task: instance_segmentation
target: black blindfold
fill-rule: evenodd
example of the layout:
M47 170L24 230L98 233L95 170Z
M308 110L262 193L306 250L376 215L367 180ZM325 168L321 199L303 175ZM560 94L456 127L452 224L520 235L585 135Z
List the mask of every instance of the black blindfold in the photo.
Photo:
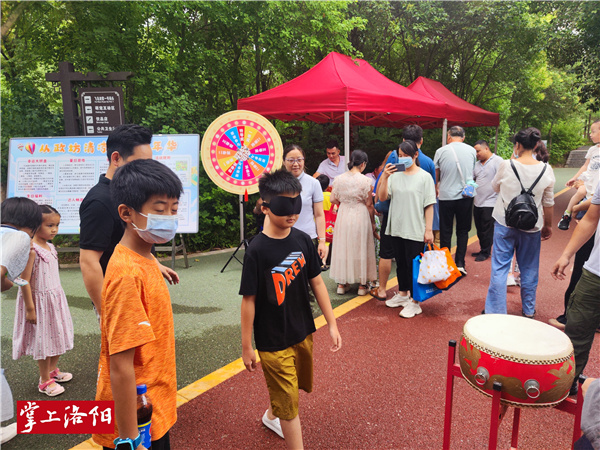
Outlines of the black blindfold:
M302 203L301 196L299 195L292 198L291 197L279 196L273 197L270 202L263 202L262 206L268 207L274 215L279 216L285 216L299 214L302 208Z

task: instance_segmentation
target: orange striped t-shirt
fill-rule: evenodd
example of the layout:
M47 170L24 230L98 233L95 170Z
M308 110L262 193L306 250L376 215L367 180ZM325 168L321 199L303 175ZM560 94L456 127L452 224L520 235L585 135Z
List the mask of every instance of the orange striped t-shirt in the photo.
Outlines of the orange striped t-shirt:
M153 440L160 439L176 423L176 375L174 330L172 309L168 289L155 260L150 260L119 244L112 255L107 268L102 291L101 340L101 352L99 362L96 400L113 400L110 379L110 355L135 348L134 365L136 384L147 384L148 395L153 405L151 434ZM118 436L118 430L115 423L115 434L93 434L93 440L103 446L114 448L113 440Z

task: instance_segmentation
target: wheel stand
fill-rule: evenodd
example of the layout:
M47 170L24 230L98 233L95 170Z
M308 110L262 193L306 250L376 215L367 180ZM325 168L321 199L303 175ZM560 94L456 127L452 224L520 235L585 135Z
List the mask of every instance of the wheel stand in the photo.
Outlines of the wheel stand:
M450 440L452 416L454 381L454 377L463 378L459 364L455 362L455 356L457 343L454 339L449 341L448 355L446 397L444 426L443 449L448 450L450 447ZM554 408L568 413L574 415L574 423L572 443L572 448L581 435L580 423L581 419L583 400L581 385L586 377L580 376L578 381L579 385L577 400L568 398L557 405ZM493 387L494 392L492 398L491 417L488 450L495 450L497 447L498 429L500 422L500 409L502 393L502 384L499 382L494 382ZM511 449L517 449L521 408L515 407L513 422L511 445Z
M250 241L254 236L252 238L248 239L243 239L232 254L226 263L220 271L222 274L232 259L236 259L243 267L243 262L236 256L237 252L241 249L242 245L244 248L244 250L246 250Z

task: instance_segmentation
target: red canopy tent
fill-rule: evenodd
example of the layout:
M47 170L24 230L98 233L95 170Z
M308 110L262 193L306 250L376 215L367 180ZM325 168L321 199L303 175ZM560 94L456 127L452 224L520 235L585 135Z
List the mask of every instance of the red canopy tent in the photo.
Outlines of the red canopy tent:
M315 66L303 74L279 86L254 96L238 100L237 108L256 112L269 119L278 119L284 121L300 120L321 123L344 123L345 154L349 153L350 122L356 125L402 127L408 124L417 124L424 128L444 128L443 141L445 145L447 124L467 126L499 126L499 114L490 112L462 100L447 89L440 83L421 76L407 88L390 80L372 67L368 62L332 52Z
M259 94L238 101L237 108L257 112L270 119L278 119L283 121L306 120L321 123L342 123L344 119L344 112L349 110L353 124L375 126L396 126L401 124L435 120L440 116L446 104L429 96L425 98L390 80L375 69L367 62L361 59L353 59L347 56L332 52L315 66L303 74L281 85Z
M443 143L445 144L447 126L459 125L463 127L488 126L495 126L498 132L499 120L499 114L491 112L476 106L462 99L454 94L439 82L421 76L408 86L408 89L421 95L429 98L444 102L448 106L446 115L441 118L436 124L437 127L443 127Z
M439 120L447 115L447 104L441 101L422 96L390 80L373 68L368 62L332 52L315 66L303 74L279 86L259 94L238 101L237 108L256 112L269 119L278 119L284 121L301 120L322 123L345 123L345 154L349 152L349 131L350 121L356 125L383 126L401 127L407 124L417 123L425 128L436 127Z

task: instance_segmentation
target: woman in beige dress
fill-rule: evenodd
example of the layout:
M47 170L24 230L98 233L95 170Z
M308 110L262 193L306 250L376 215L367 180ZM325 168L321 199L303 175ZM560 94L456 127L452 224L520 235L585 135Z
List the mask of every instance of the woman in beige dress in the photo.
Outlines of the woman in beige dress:
M331 203L339 205L334 234L334 241L331 260L330 277L338 283L337 294L344 294L348 288L348 284L359 283L358 295L364 295L368 294L367 282L377 280L377 275L374 240L375 227L371 180L362 174L366 167L368 160L366 153L360 150L354 150L348 164L349 171L335 178L331 195Z

